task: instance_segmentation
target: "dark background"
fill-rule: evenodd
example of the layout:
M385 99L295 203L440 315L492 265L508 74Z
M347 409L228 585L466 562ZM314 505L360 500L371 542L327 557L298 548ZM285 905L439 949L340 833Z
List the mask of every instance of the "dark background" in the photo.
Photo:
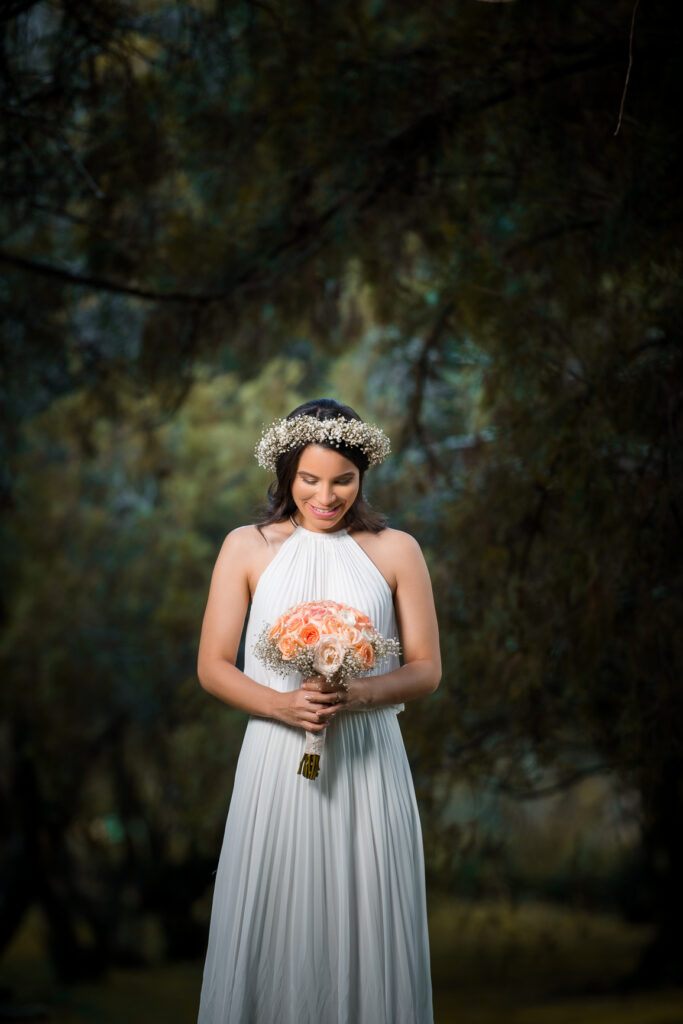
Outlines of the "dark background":
M251 455L262 426L313 396L336 396L388 430L394 457L367 476L371 501L420 541L432 571L442 637L445 676L435 696L408 704L400 720L415 780L424 832L437 1021L627 1021L683 1021L678 942L683 906L682 637L683 464L681 442L681 48L673 3L593 0L431 3L270 0L129 3L104 0L9 0L0 14L3 521L0 766L0 1014L64 1020L190 1021L196 1017L213 879L245 717L201 691L195 672L197 642L212 565L226 531L251 520L269 481Z

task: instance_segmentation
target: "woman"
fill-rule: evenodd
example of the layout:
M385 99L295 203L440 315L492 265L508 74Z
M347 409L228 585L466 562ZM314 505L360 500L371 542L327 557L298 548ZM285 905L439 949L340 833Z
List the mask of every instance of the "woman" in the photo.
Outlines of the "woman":
M198 1024L433 1024L422 837L412 778L397 718L406 701L433 693L441 677L437 624L429 575L418 543L406 533L386 527L386 520L362 499L364 470L386 457L388 438L345 405L324 398L301 406L267 430L257 448L258 462L278 474L269 491L269 511L260 525L240 527L227 535L214 568L199 646L198 675L204 690L250 714L238 762L215 884ZM362 609L385 637L400 635L404 664L395 656L369 676L349 680L346 689L322 693L319 679L277 675L257 661L251 648L262 629L295 603L326 598ZM326 733L321 768L315 781L297 774L307 733ZM251 600L244 673L235 666L244 621Z

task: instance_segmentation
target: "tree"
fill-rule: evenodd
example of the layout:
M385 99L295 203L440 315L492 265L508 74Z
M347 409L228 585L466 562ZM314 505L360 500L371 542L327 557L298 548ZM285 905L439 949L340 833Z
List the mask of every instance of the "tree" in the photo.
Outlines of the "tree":
M5 576L12 584L2 644L2 822L3 871L0 876L0 944L8 944L28 908L37 902L45 917L51 956L64 978L99 973L110 961L144 963L151 953L145 947L145 922L156 924L159 952L169 958L199 955L205 942L203 924L193 911L209 884L243 716L210 702L196 681L196 646L212 565L224 536L263 491L262 473L250 453L263 414L283 399L299 405L301 368L275 360L247 387L233 374L204 374L193 384L180 413L171 420L154 397L121 396L126 419L98 417L92 431L88 393L74 393L55 402L26 430L23 453L14 460L16 514L5 536Z
M11 450L21 443L15 422L71 388L87 389L93 403L87 439L102 412L121 416L121 381L157 390L165 408L180 407L196 365L214 358L249 381L285 339L303 338L317 347L317 360L341 354L363 335L364 318L343 316L350 271L372 310L374 373L385 373L390 416L402 413L401 458L378 492L401 495L406 478L419 493L418 512L405 514L441 557L435 570L450 669L459 689L419 713L450 755L439 771L471 764L524 791L529 757L559 780L600 763L638 787L644 804L644 847L660 938L646 969L670 971L671 932L683 899L675 872L680 853L673 827L679 812L680 652L673 626L680 618L680 277L681 199L675 172L681 153L679 58L672 41L670 5L656 1L635 11L631 0L545 5L321 5L291 2L133 7L98 3L12 5L4 18L5 179L14 204L5 214L1 257L10 271L5 332L9 353L23 368L11 394L5 431ZM630 48L629 92L623 97Z

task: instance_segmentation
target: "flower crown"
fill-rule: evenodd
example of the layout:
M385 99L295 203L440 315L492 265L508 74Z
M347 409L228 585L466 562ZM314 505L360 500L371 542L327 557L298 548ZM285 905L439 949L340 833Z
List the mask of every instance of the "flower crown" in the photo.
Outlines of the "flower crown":
M260 467L276 472L278 459L285 451L304 445L327 441L338 447L343 444L359 448L366 456L370 465L376 465L382 462L390 452L390 441L386 434L377 426L358 420L348 420L341 416L331 419L321 419L308 415L302 415L291 418L281 419L266 427L255 449L255 455Z

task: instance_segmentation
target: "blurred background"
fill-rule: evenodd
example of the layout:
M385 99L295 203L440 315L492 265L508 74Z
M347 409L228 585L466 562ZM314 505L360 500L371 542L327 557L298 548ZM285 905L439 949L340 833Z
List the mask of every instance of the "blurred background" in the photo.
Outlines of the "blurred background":
M589 0L427 3L301 0L7 0L0 14L2 397L2 602L0 765L0 1019L184 1024L196 1020L215 869L246 717L204 693L195 675L197 643L213 563L227 531L252 520L269 481L251 455L262 426L309 398L335 396L391 435L394 456L367 476L370 501L420 541L431 569L442 635L444 678L434 697L410 703L399 718L415 781L425 842L436 1023L661 1024L683 1021L679 935L683 909L683 697L681 688L683 597L681 66L673 3Z

